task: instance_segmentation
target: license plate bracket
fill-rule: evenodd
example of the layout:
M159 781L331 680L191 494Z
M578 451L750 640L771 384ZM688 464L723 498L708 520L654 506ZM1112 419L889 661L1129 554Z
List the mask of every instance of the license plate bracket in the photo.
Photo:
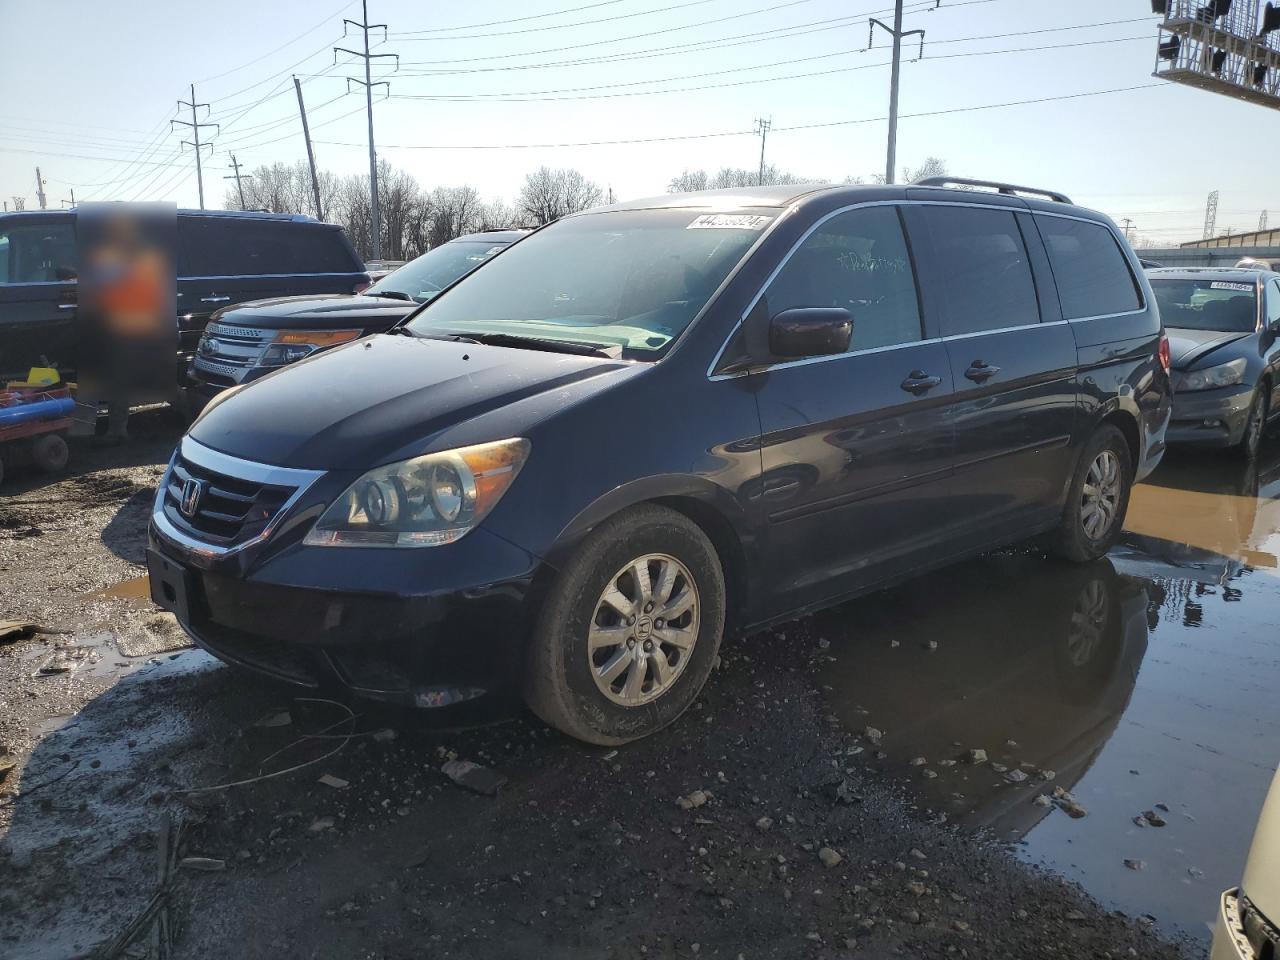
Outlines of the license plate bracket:
M192 574L188 569L155 550L147 549L147 560L151 597L156 604L173 612L179 621L185 623L190 623L190 598L192 594Z

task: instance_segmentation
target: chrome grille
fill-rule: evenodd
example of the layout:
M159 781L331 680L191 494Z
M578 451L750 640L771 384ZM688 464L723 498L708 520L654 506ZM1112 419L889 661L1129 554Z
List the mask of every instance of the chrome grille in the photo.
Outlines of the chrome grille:
M252 367L257 363L264 350L274 339L276 331L217 323L211 323L206 326L200 341L194 361L196 368L233 377L242 369Z
M261 536L296 491L297 487L255 482L220 473L194 463L180 454L175 457L167 476L163 510L170 522L205 541L224 546L237 545ZM188 515L183 509L184 493L192 482L199 489L194 510Z

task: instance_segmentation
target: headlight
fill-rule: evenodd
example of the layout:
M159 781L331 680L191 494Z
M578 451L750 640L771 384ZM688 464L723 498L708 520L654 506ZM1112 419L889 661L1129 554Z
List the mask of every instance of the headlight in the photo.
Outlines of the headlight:
M305 538L305 544L318 546L427 547L453 543L478 525L509 488L529 455L530 445L526 439L510 439L426 455L371 470L350 486L325 512Z
M1229 362L1204 369L1184 373L1176 388L1179 391L1193 391L1224 387L1238 384L1243 381L1247 365L1245 358L1239 358Z
M259 361L259 366L282 366L298 361L318 350L348 342L359 337L361 330L321 331L296 330L292 331L281 331L263 353Z

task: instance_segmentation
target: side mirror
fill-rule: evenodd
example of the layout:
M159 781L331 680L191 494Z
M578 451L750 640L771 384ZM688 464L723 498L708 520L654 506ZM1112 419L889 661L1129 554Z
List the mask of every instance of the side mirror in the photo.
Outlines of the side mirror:
M844 308L816 307L803 307L785 310L771 318L769 328L769 351L775 357L793 359L838 354L848 352L853 330L852 314Z

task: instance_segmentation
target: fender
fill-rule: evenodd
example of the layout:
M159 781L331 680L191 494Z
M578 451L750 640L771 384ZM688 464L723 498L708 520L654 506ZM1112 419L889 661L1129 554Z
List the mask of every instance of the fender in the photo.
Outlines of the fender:
M729 491L705 478L692 475L662 474L639 479L609 490L578 513L557 535L544 560L558 569L577 543L601 522L631 506L666 498L680 498L696 500L715 511L736 536L748 563L754 555L756 538L750 519L740 503Z

